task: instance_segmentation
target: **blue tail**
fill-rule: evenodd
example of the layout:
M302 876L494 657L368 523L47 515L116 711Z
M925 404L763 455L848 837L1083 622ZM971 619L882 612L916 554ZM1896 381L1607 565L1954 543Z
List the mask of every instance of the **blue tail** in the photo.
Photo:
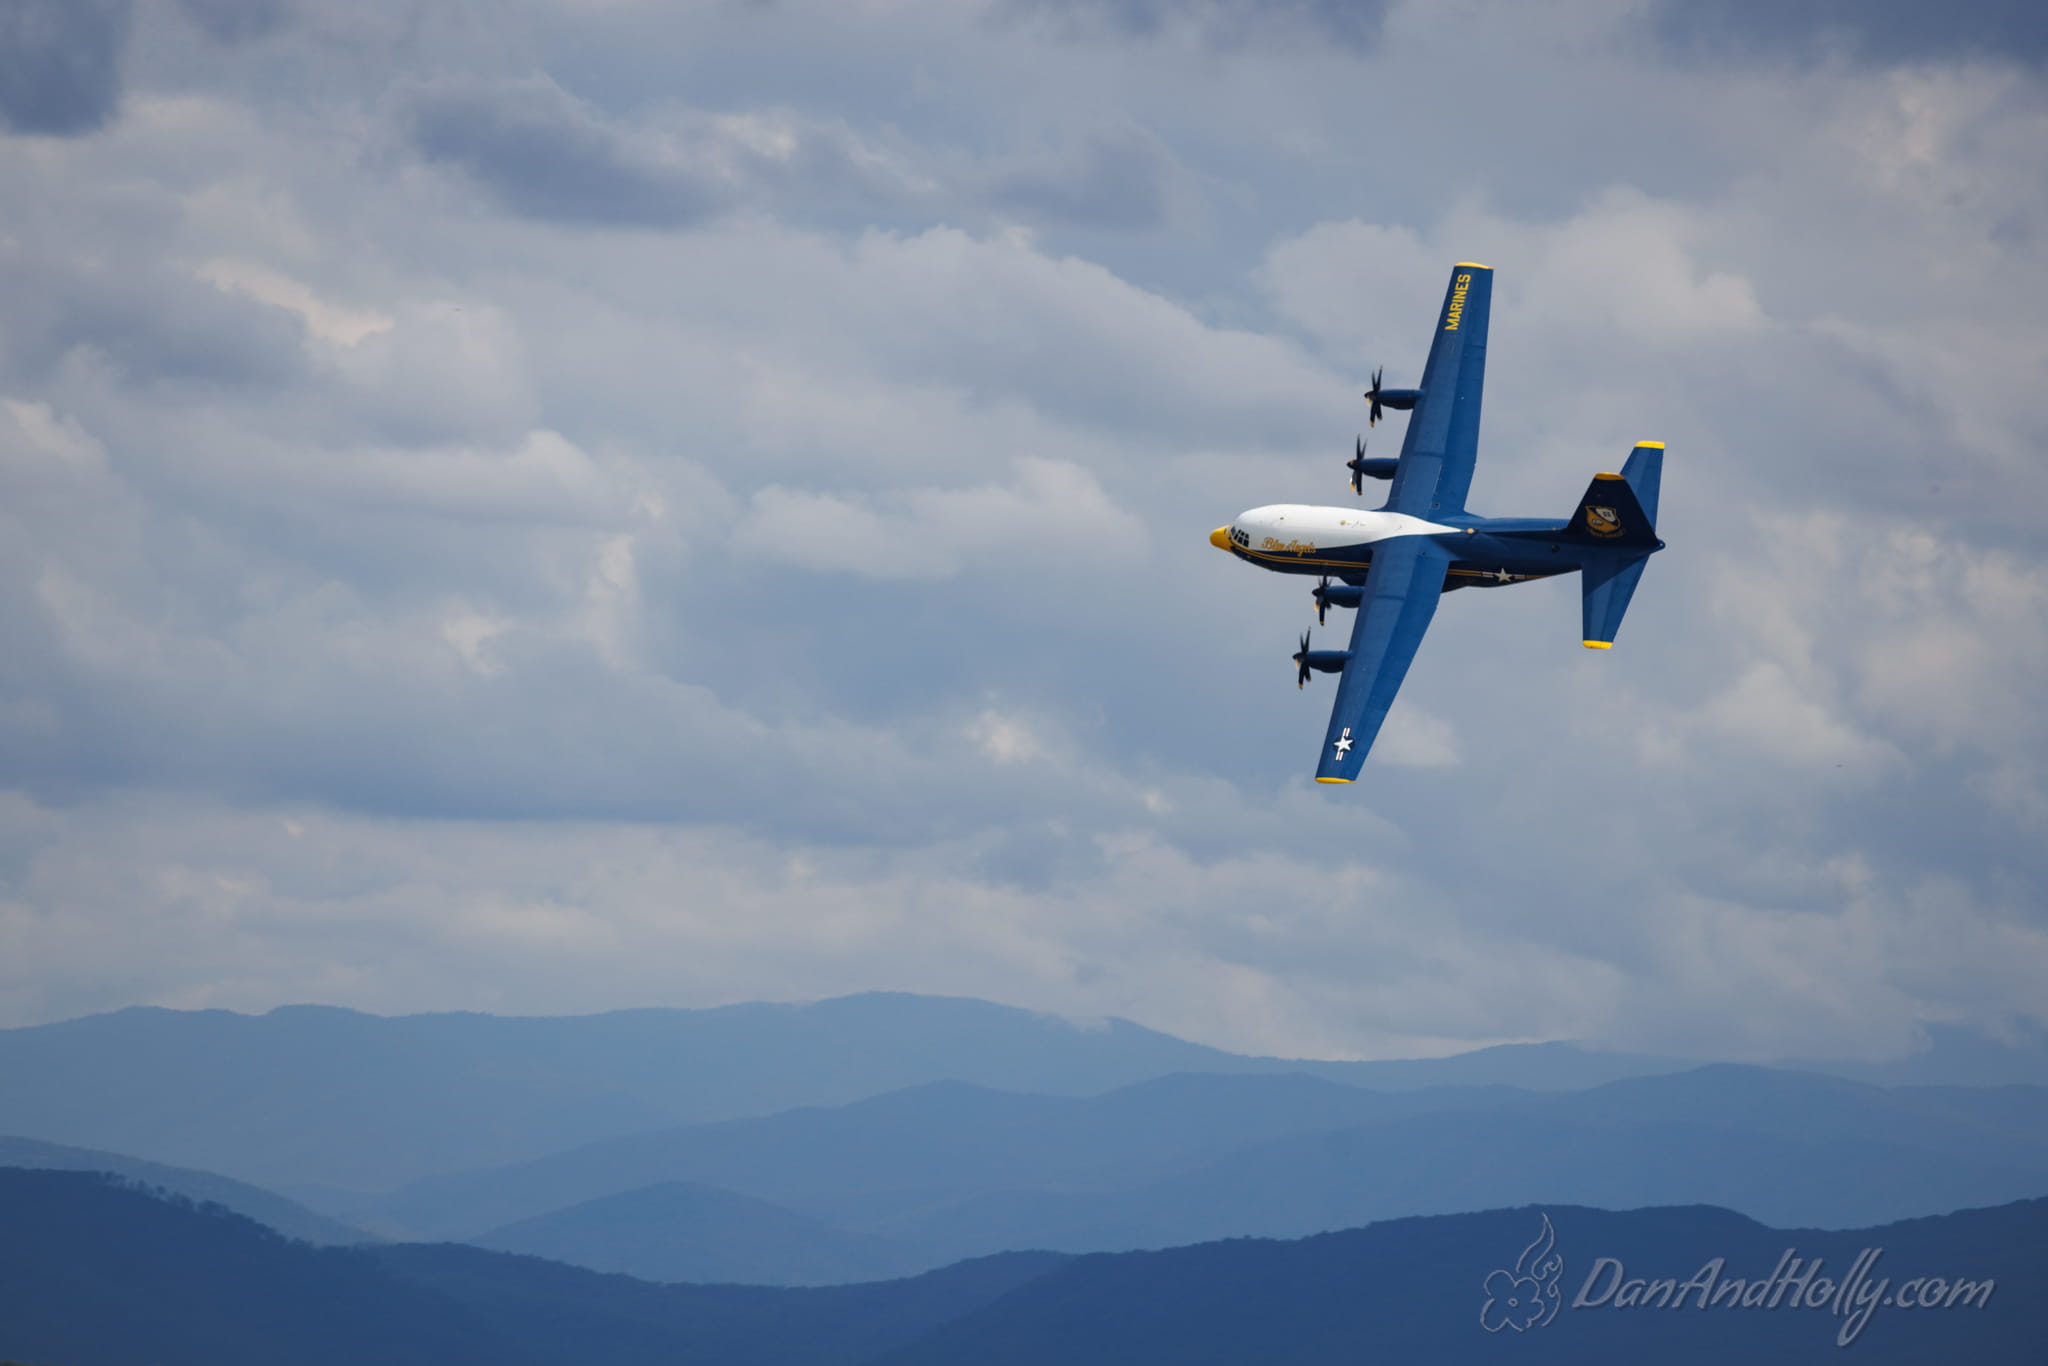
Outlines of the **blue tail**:
M1567 533L1581 545L1582 608L1582 641L1589 648L1611 648L1649 555L1664 547L1654 528L1660 491L1664 446L1661 442L1641 442L1634 448L1620 475L1596 475Z
M1641 442L1636 445L1621 472L1624 480L1629 484L1646 516L1653 525L1657 516L1664 451L1664 442Z

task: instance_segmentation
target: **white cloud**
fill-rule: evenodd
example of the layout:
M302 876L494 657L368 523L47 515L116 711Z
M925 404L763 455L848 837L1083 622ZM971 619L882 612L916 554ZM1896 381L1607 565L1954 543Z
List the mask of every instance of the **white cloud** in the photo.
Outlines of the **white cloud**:
M883 499L834 496L771 485L754 493L750 513L733 528L733 543L740 553L826 571L839 570L870 578L937 578L951 576L970 564L986 570L1031 565L1054 573L1078 564L1105 573L1140 560L1150 546L1145 522L1115 506L1089 471L1065 462L1022 457L1010 484L958 489L921 488L898 492Z
M390 314L341 307L322 299L303 283L257 262L218 257L195 268L194 274L223 291L240 294L298 315L316 338L339 346L352 347L374 334L389 331L395 323Z

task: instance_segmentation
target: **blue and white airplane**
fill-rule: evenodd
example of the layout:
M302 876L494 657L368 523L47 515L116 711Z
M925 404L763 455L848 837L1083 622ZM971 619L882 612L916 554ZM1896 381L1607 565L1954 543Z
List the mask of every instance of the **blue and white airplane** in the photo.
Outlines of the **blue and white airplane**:
M1276 572L1321 576L1314 594L1319 624L1330 606L1358 608L1348 650L1311 650L1307 633L1295 655L1300 686L1314 670L1341 674L1316 777L1322 783L1354 782L1444 593L1463 587L1494 587L1576 571L1583 576L1583 643L1589 648L1610 648L1647 559L1666 544L1654 532L1664 450L1663 442L1638 442L1620 473L1596 473L1577 510L1567 519L1483 518L1465 511L1478 440L1493 271L1470 262L1455 265L1419 389L1385 389L1374 373L1368 423L1376 423L1383 409L1413 410L1398 459L1366 457L1361 439L1348 466L1356 494L1364 477L1392 480L1389 496L1380 510L1281 504L1253 508L1211 534L1212 545Z

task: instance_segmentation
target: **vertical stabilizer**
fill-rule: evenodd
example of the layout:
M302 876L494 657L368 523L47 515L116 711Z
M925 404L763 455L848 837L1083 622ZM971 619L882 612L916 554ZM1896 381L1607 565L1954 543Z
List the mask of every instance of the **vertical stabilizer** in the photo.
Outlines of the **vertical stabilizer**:
M1639 442L1634 448L1621 473L1635 495L1639 504L1653 526L1657 515L1664 451L1664 442Z

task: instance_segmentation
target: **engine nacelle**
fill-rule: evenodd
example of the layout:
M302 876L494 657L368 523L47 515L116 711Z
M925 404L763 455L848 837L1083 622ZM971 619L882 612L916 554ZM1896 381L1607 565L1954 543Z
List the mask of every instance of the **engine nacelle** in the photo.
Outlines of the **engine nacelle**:
M1339 651L1320 650L1306 652L1301 660L1308 669L1321 672L1337 673L1341 672L1351 657L1351 652L1347 650Z
M1398 462L1397 458L1361 457L1347 462L1347 467L1363 477L1385 480L1391 480L1394 476Z
M1377 401L1381 407L1399 410L1412 410L1424 392L1419 389L1378 389L1377 394Z
M1355 609L1361 604L1364 590L1362 586L1337 584L1321 586L1312 591L1312 597L1320 605Z

